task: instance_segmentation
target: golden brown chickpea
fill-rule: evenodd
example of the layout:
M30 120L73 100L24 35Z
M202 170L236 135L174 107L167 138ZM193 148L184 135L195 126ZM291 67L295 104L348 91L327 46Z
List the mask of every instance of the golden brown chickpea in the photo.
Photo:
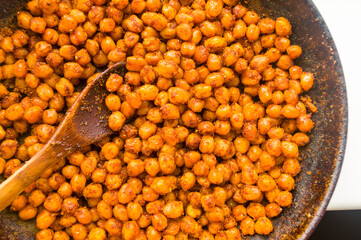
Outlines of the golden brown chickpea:
M146 205L146 210L149 214L153 214L160 213L165 204L164 200L157 200L152 202L151 202Z
M64 198L62 205L62 212L65 213L73 214L77 210L79 206L78 199L74 197Z
M280 155L282 152L282 145L280 140L278 139L269 139L266 143L266 149L268 153L274 156L280 156Z
M78 24L76 18L71 15L67 15L67 14L62 16L60 22L59 20L58 30L63 33L68 33L75 30Z
M112 216L112 209L110 205L108 204L103 200L101 201L97 204L97 210L100 217L104 219L110 219Z
M43 13L47 14L51 14L57 11L58 9L58 2L55 0L39 0L38 2L38 6L40 10L41 9Z
M6 79L10 79L14 77L15 77L14 72L14 65L12 64L8 64L10 65L3 65L2 68L2 72L0 73L2 77L0 78Z
M128 217L133 220L135 220L135 221L139 219L143 213L143 209L142 208L139 204L139 203L130 202L127 206Z
M224 38L217 36L207 39L204 43L204 44L208 49L211 53L215 53L220 52L225 48L227 44Z
M41 124L36 127L36 133L41 143L46 143L52 136L55 132L55 127L47 124Z
M246 32L246 36L250 42L256 42L254 41L258 40L260 33L260 29L257 25L253 24L249 25Z
M20 219L23 220L29 220L34 218L37 214L37 208L35 208L29 205L26 205L25 207L20 210L18 214Z
M174 158L171 154L165 153L161 153L159 156L159 165L162 172L162 173L167 174L171 174L175 171L176 167L175 159Z
M298 66L292 66L291 68L290 66L289 73L291 79L296 79L294 80L300 79L301 76L303 72L302 68ZM300 94L300 92L297 93Z
M229 67L230 66L235 64L239 58L240 57L239 52L235 49L230 47L226 47L223 52L222 58L223 56L223 61L224 65Z
M190 234L195 234L198 230L200 226L198 224L193 218L186 216L182 218L180 225L181 230L185 233Z
M282 55L279 59L277 63L277 66L282 69L284 70L288 70L289 68L293 66L293 64L294 64L292 59L287 55Z
M122 233L122 237L126 240L131 240L135 239L138 235L140 231L139 225L134 221L129 221L123 224Z
M110 191L105 192L102 197L105 202L110 205L113 206L117 205L119 203L117 195L118 191L114 190L110 190Z
M282 36L287 36L291 34L291 26L288 20L282 17L278 18L277 18L275 25L275 28L277 35Z
M274 46L281 52L285 52L290 46L290 40L288 38L284 37L277 37L274 42Z
M261 75L256 71L254 70L247 70L243 73L242 78L242 83L245 85L254 85L258 84L261 79Z
M58 15L54 14L43 14L43 18L45 21L48 28L52 28L56 27L59 23L59 19Z
M275 48L270 48L270 50L269 48L265 54L265 56L267 56L269 60L269 63L273 63L277 61L278 61L278 60L281 56L281 54L279 50Z
M291 205L292 201L292 194L290 192L286 191L281 191L283 192L279 192L275 199L276 203L280 206L282 207L286 207L290 205Z
M63 215L65 216L60 217L59 221L60 225L64 226L65 227L71 227L75 222L76 224L76 218L72 216L68 215Z
M194 112L201 112L203 110L205 103L204 101L196 98L192 98L188 100L188 104L186 105Z
M3 159L8 159L12 158L15 154L18 146L18 142L15 140L7 139L3 141L0 146L0 152Z
M271 48L275 46L275 40L277 37L277 35L275 34L265 34L267 35L262 35L260 39L261 45L264 48ZM262 27L260 24L261 31L262 33Z
M152 216L147 213L144 213L139 219L137 223L138 223L139 227L144 228L148 227L152 222Z
M209 53L208 48L202 45L201 46L197 46L197 48L195 50L193 57L194 60L198 65L203 63L206 62L209 56Z
M286 174L281 174L281 176L277 179L277 183L280 188L284 190L289 191L293 190L295 183L295 181L290 175Z
M43 229L47 229L49 227L53 224L56 218L56 214L52 213L51 212L44 209L38 214L36 220L36 224L37 228L43 230Z
M21 210L27 205L28 201L27 197L24 195L20 195L16 197L12 202L10 208L11 211L19 211Z
M194 174L195 173L189 172L185 173L184 173L180 180L180 184L182 189L185 191L186 191L192 188L194 185L196 181L196 178Z
M266 217L262 217L258 219L255 224L255 230L257 234L266 235L270 234L273 230L273 225L271 221Z
M247 211L248 215L252 217L255 221L256 220L260 218L265 217L266 213L265 214L265 209L263 205L259 203L250 203L248 207L247 206Z
M214 138L213 137L208 135L204 135L201 140L200 143L199 148L202 153L213 153L215 146Z
M272 177L266 174L261 174L259 178L257 184L261 190L261 191L265 192L273 190L276 186L276 183Z
M86 179L84 175L82 174L75 174L71 179L70 183L74 192L81 192L85 187Z
M61 78L58 83L57 82L55 87L59 94L63 97L69 97L73 95L74 91L74 87L72 83L67 79L65 78Z
M24 113L24 108L20 105L22 104L14 104L12 105L6 109L5 116L8 120L13 121L19 120L23 117Z
M289 58L295 59L299 57L300 57L300 56L302 53L302 48L299 46L297 45L293 45L287 48L287 54L291 57Z
M46 28L46 23L44 19L39 17L35 17L30 20L30 24L29 27L33 32L40 33L40 34L44 33L44 32Z
M77 223L72 226L71 227L71 233L74 240L81 240L85 239L88 233L88 232L87 228L84 225Z
M51 44L48 43L44 41L41 41L35 44L35 50L37 55L41 57L45 57L49 54L52 49L52 48Z
M59 187L57 192L58 192L61 197L66 198L71 196L72 192L73 192L70 184L66 182L62 183Z
M27 71L27 66L25 60L18 60L13 66L14 73L15 77L19 78L23 78L27 75L28 69Z
M119 191L118 198L119 202L123 204L127 203L131 201L135 198L135 194L136 196L135 190L131 185L126 183L127 184L123 184Z
M112 218L108 220L107 220L105 224L105 228L109 235L111 236L115 236L117 237L121 235L122 226L122 222L119 221L119 220ZM105 234L104 235L105 237Z
M79 223L84 224L89 224L91 222L92 218L90 211L86 208L82 207L84 208L79 208L74 214L74 215Z
M283 141L282 144L282 153L285 157L290 158L297 158L298 156L298 146L294 143L286 141Z
M262 20L261 18L258 24L258 25L260 28L262 34L270 34L274 32L275 28L275 21L273 19L267 18L263 18Z
M77 52L76 52L75 56L74 60L75 59L77 63L78 63L82 66L84 66L88 64L89 62L90 64L91 58L87 50L86 49L82 49Z
M64 231L57 231L54 233L53 240L70 240L70 238L68 234Z
M268 106L266 110L267 115L273 118L279 118L281 116L282 106L280 105L271 104L269 105Z
M307 144L310 140L308 136L304 133L299 132L299 133L294 134L294 136L292 138L292 142L296 143L299 146L303 146L307 145Z
M260 198L262 193L261 192L260 188L256 186L250 185L246 185L242 187L242 196L245 200L249 201L253 201L258 199Z
M303 72L305 73L301 74L300 78L300 82L303 90L306 91L310 90L312 88L314 80L314 78L313 74L308 72Z
M30 22L33 17L29 12L22 11L17 13L17 22L19 27L26 29L30 29Z
M63 58L59 53L55 52L50 52L46 58L46 62L53 68L55 68L59 66L63 61ZM27 81L27 84L30 86L28 87L36 88L32 86L34 85L30 85Z
M204 36L209 37L207 38L213 37L217 35L217 26L213 22L207 21L205 21L200 24L200 30Z
M28 198L29 204L30 205L33 207L37 207L41 205L44 201L46 197L42 191L38 190L34 190L30 195Z
M69 45L71 44L70 37L66 34L59 34L57 45L61 46L60 47L62 46Z
M297 118L299 115L299 110L294 106L290 104L286 104L282 109L281 112L284 117L289 118Z
M233 29L233 37L237 39L244 37L246 35L247 27L245 22L241 20L238 20L235 25Z
M76 79L81 77L84 71L84 68L79 64L75 62L69 62L64 64L64 77L70 79Z
M32 71L35 76L41 78L50 78L53 73L53 69L47 64L42 62L37 62L39 63L36 63Z
M126 119L124 115L121 112L117 111L111 114L109 118L109 127L114 131L118 131L122 128L124 123Z
M106 233L104 229L98 227L94 227L96 228L91 229L88 235L89 239L100 240L105 240L106 238Z
M53 239L54 231L50 229L46 229L42 230L36 233L36 239L38 240Z
M314 126L314 123L311 118L310 115L304 114L302 115L300 115L297 119L297 127L300 131L304 132L308 132L312 130Z
M242 232L243 235L254 235L255 228L255 224L253 220L249 217L247 217L241 221L241 225L240 228Z
M272 218L277 216L282 212L282 208L276 203L269 203L265 208L266 213L267 217Z

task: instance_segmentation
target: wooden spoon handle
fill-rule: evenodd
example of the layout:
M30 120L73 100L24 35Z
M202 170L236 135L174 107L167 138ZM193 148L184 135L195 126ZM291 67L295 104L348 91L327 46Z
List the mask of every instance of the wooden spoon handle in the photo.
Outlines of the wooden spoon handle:
M0 185L0 211L4 210L8 206L10 205L12 201L32 183L45 171L61 158L57 157L54 151L50 144L47 144L30 160L23 166L7 179Z
M69 154L93 143L112 133L111 129L109 128L107 119L111 112L107 108L104 102L107 91L104 84L112 73L117 73L124 77L125 71L125 63L121 62L111 66L85 87L71 108L67 112L64 119L52 137L45 146L22 167L0 185L0 211L6 208L16 197L20 193L25 190L27 186L34 182L44 172L50 167Z

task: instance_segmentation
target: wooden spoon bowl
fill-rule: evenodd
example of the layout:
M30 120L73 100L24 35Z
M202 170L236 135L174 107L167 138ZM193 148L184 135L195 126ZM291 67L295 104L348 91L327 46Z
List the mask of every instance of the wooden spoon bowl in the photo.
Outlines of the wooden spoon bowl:
M57 129L55 133L45 146L22 167L7 179L0 185L0 211L4 210L12 201L17 196L29 185L37 179L50 167L56 163L61 159L76 151L97 141L112 133L112 131L108 126L108 118L111 113L105 105L105 99L108 93L105 87L105 83L109 76L114 73L124 76L125 72L125 63L121 62L110 67L102 73L86 86L72 106L67 112L64 119Z

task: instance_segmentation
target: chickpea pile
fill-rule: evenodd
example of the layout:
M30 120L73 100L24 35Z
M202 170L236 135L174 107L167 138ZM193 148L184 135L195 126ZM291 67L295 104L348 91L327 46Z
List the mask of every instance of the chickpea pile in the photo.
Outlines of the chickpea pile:
M236 0L146 0L32 0L27 3L28 11L19 12L17 18L19 29L3 31L0 40L0 141L0 173L6 178L10 176L41 149L54 133L66 110L75 102L81 88L78 84L89 82L97 76L96 69L119 62L126 62L127 72L124 77L114 74L109 77L105 86L109 92L104 103L113 112L109 117L109 126L115 134L64 158L45 173L12 202L10 209L17 212L21 220L36 219L36 226L40 229L35 239L74 240L122 239L127 240L242 239L242 235L267 235L273 231L272 219L292 204L292 191L295 186L295 177L301 170L299 148L309 143L308 132L315 127L310 115L317 110L309 98L299 95L311 89L314 79L312 73L305 72L293 62L303 53L301 47L290 43L291 25L287 19L280 17L275 20L264 18L243 6Z

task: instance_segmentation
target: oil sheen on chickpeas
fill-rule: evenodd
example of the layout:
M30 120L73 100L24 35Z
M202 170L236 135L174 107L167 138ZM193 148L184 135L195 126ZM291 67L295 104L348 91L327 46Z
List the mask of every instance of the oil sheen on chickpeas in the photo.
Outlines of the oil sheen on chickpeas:
M112 74L104 85L109 93L104 100L111 113L108 123L114 134L63 159L47 171L11 203L10 210L16 212L22 220L36 219L37 240L91 240L120 239L126 240L241 239L245 235L269 235L273 230L272 220L292 204L292 190L297 186L295 178L301 170L299 147L305 146L310 140L307 134L315 127L310 115L318 110L310 99L302 94L313 88L314 76L297 65L297 59L302 53L302 46L292 45L289 37L292 32L291 22L280 16L276 19L267 18L243 6L236 0L73 0L32 0L27 3L27 10L17 13L18 29L3 31L0 37L0 173L7 179L41 149L54 133L68 108L72 106L82 87L97 76L97 69L119 62L126 62L127 73L123 76ZM25 134L24 142L19 140Z

